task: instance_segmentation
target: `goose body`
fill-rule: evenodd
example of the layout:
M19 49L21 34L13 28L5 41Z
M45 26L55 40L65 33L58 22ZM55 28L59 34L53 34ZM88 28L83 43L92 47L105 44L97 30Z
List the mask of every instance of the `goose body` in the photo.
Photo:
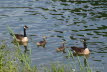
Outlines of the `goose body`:
M36 43L38 46L42 46L46 44L46 41L41 41Z
M65 47L58 47L60 48L56 48L57 53L58 52L65 51Z
M85 54L85 55L90 53L89 49L87 48L83 48L72 46L74 47L70 47L73 49L74 53L81 54Z
M24 35L19 34L15 34L16 40L16 41L21 42L28 42L28 37L24 37Z
M84 38L83 43L84 47L83 48L74 46L71 47L74 52L75 53L85 55L90 54L90 50L88 49L86 44L86 40Z

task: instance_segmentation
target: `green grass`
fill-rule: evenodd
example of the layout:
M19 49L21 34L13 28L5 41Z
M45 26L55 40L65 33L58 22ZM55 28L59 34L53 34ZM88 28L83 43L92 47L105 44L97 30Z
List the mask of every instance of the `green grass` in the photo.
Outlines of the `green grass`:
M29 56L21 51L20 48L19 48L16 46L12 47L12 48L5 44L7 43L3 42L0 46L0 72L34 72L34 69L36 71L37 70L36 66L32 67L31 65L31 61Z
M88 61L84 56L85 62L87 67L84 67L81 63L80 57L78 57L80 56L74 57L72 52L70 51L68 51L68 58L72 58L71 59L73 63L74 64L67 64L59 63L59 62L47 64L47 66L43 66L38 68L38 66L37 68L35 64L35 66L30 65L32 64L31 61L30 55L27 55L29 54L23 52L20 47L17 41L15 44L17 45L11 45L11 46L6 43L5 41L1 41L0 44L0 72L77 72L79 69L79 72L84 72L85 69L85 72L91 72L90 65L89 67ZM14 34L12 30L9 28L8 27L9 32L13 34ZM77 63L75 60L76 57L76 60L77 60L79 65L78 64L78 68L76 64Z

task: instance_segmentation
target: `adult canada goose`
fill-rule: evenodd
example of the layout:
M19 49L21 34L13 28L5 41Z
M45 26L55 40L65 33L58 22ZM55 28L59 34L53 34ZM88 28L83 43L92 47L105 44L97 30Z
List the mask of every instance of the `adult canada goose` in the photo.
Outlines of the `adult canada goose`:
M58 49L57 47L56 50L57 52L61 52L62 50L63 53L67 53L65 51L65 44L64 46L65 42L62 42L62 47L61 45Z
M26 34L26 30L28 27L26 25L23 27L24 31L24 35L20 34L14 34L16 38L15 39L16 41L21 42L28 42L28 38Z
M90 53L90 52L88 48L87 47L86 43L86 39L83 39L83 43L84 47L82 48L74 46L70 47L73 49L74 53L85 55L91 54Z
M44 36L43 37L43 41L40 41L35 44L39 47L40 46L45 47L46 43L47 43L46 38L48 37Z

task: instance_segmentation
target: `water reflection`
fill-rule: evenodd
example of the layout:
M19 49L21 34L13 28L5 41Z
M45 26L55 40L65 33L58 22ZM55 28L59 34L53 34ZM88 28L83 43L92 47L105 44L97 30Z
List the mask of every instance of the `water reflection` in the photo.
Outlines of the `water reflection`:
M24 53L26 53L30 51L27 46L24 46L25 50L24 49Z
M28 42L19 42L15 40L13 40L12 43L17 46L20 45L20 46L24 46L25 50L25 51L29 51L27 47L28 46Z

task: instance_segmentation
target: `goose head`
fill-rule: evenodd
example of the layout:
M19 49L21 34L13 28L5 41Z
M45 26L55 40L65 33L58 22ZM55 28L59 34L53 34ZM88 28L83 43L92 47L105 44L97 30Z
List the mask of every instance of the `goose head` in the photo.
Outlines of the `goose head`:
M29 27L25 25L24 28L25 29L27 29Z

